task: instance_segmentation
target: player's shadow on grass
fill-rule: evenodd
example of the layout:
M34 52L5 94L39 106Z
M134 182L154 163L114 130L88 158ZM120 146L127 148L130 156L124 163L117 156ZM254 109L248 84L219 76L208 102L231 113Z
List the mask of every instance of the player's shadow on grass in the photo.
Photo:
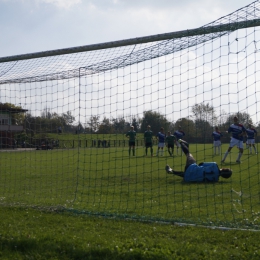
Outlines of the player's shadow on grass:
M223 185L230 184L231 182L231 180L220 180L217 182L209 182L205 181L203 182L184 182L186 181L179 179L181 178L177 179L179 177L177 176L176 176L177 178L172 180L167 181L168 184L175 184L175 185L179 183L180 184L185 186L196 185L214 185L218 184L222 185L223 183Z
M222 162L219 164L219 168L221 168L221 166L226 165L239 165L242 163L232 162Z
M116 159L129 158L129 159L136 158L142 158L146 157L142 155L140 156L134 156L130 155L132 156L115 156L111 158ZM149 157L148 155L147 158Z
M122 259L121 251L116 251L112 249L108 248L89 248L85 247L77 246L72 242L70 243L66 241L56 241L53 244L53 239L56 239L56 237L52 237L49 239L41 238L37 240L30 238L17 238L9 239L2 237L0 238L1 248L1 256L7 256L7 258L15 253L20 260L25 258L21 256L29 255L33 256L31 258L41 255L41 259L49 259L50 256L53 256L53 259L62 259L60 251L64 254L64 258L69 259ZM144 259L143 254L140 249L140 252L135 253L135 259ZM131 259L132 254L126 254L127 259Z

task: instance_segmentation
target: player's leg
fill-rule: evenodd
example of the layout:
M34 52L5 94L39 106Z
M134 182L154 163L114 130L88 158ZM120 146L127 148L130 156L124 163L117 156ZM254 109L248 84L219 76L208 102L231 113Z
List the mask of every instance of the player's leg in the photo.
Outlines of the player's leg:
M248 143L249 153L252 154L252 144L251 139L248 139Z
M229 147L228 149L224 154L223 158L222 158L221 162L225 162L226 158L230 152L233 147Z
M133 144L132 149L133 156L135 156L135 144L134 146Z
M166 165L165 169L168 174L172 174L176 175L180 177L184 177L184 172L180 171L176 171L169 167L171 166L167 165Z
M243 143L241 140L241 144L240 142L238 148L239 148L239 152L236 162L239 163L240 163L240 160L243 153Z
M179 142L182 150L185 155L188 156L190 154L189 150L188 146L189 148L189 144L186 142L182 140L177 141Z
M153 148L152 143L150 147L151 156L153 156Z
M219 144L218 147L218 155L221 155L221 144Z
M172 147L174 146L171 145L166 146L168 147L168 152L170 155L171 157L173 153L172 152Z
M256 154L257 154L257 150L255 144L255 140L253 140L252 146L253 146L255 153Z
M164 146L165 144L163 142L161 149L161 156L165 155L164 154Z
M167 145L167 149L170 156L171 156L170 147L170 145Z
M156 154L157 157L159 154L159 148L160 150L159 145L158 143Z
M228 150L225 152L223 157L221 161L222 162L224 162L230 152L234 146L238 144L239 140L235 139L232 137L230 143Z
M177 149L176 153L178 156L179 152L180 144L177 142L176 143Z
M128 151L130 157L131 154L131 144L129 144L129 150Z
M194 157L193 158L192 153L191 155L190 153L186 155L187 157L185 169L185 172L187 168L192 164L196 163L196 161Z

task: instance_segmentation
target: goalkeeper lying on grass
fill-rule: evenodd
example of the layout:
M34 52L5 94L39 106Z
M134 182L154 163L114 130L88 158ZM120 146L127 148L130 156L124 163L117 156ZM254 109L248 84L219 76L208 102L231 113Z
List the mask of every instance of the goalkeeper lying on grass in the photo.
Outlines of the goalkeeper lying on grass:
M180 143L182 150L186 156L187 157L186 164L184 172L172 170L169 165L166 165L165 170L166 168L166 172L170 174L174 174L178 176L183 177L185 182L216 182L219 180L219 176L223 177L224 178L230 178L232 174L232 170L230 169L219 169L218 165L214 162L207 162L201 163L197 166L196 161L192 155L189 151L189 144L183 140L179 139L178 142Z

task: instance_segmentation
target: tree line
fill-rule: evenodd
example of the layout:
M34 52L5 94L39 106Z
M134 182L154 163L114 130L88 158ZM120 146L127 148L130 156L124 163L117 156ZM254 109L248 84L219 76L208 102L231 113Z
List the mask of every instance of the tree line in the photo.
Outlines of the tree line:
M251 116L245 112L240 112L229 114L224 111L218 117L214 107L208 104L200 103L201 104L196 104L191 107L191 113L189 117L180 118L173 122L169 120L162 113L150 110L148 111L144 111L142 117L135 116L112 118L104 117L101 119L99 115L93 115L84 123L78 123L70 111L60 114L50 111L50 109L46 108L41 112L40 116L34 116L29 112L22 114L13 114L12 119L13 123L24 126L25 131L27 135L32 137L36 134L47 133L57 133L60 126L63 133L106 134L123 134L129 131L131 124L137 133L142 133L146 131L147 125L150 125L152 130L156 134L163 126L166 132L171 130L172 134L180 125L185 134L185 139L190 142L203 143L207 143L212 141L212 133L216 125L222 133L227 130L229 126L233 123L233 117L238 115L239 122L247 128L248 124L254 125ZM224 134L224 140L229 141L229 136ZM254 126L257 131L260 130L260 124ZM21 108L12 104L8 104L12 107Z

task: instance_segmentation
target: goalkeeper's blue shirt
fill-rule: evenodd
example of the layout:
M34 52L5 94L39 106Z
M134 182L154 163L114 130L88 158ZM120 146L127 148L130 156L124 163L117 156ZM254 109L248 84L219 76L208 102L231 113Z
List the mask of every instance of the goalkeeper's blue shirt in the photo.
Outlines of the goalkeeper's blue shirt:
M246 131L245 127L241 124L233 124L229 127L228 132L229 133L231 133L233 138L237 139L238 140L243 141L243 137L242 133L245 133Z
M213 182L217 182L219 179L219 169L218 165L214 162L206 162L199 165L198 165L195 163L190 165L186 170L184 174L184 181L187 182L202 182L206 181Z
M257 134L257 131L256 130L251 128L251 130L249 127L247 130L246 128L247 138L248 139L255 139L255 134Z

